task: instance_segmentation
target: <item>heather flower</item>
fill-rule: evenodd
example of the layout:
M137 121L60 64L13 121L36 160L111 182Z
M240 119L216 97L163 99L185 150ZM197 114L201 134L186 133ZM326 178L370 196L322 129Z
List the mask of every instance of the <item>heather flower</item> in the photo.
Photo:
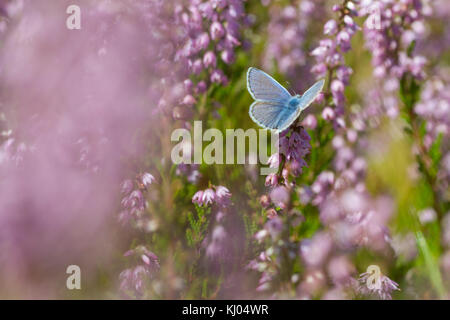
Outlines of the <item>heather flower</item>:
M344 121L339 117L342 115L345 98L343 93L346 85L348 85L348 76L352 73L352 69L344 64L343 54L351 49L351 38L359 28L356 24L353 19L358 13L353 3L349 1L345 1L346 7L339 5L333 6L333 11L340 12L339 20L329 20L324 27L323 33L329 37L320 41L318 46L309 53L316 59L316 63L310 70L319 78L329 75L330 89L331 92L324 92L326 99L331 95L333 99L333 104L325 109L322 114L323 118L328 121Z
M123 181L121 185L121 193L124 194L130 194L133 189L133 184L132 180L128 179L124 181Z
M134 267L122 271L119 276L120 282L120 290L123 295L128 296L131 294L137 298L141 298L144 295L145 289L149 282L160 268L158 257L144 246L139 246L134 249L128 251L123 255L126 257L136 257L140 263Z
M279 166L281 157L286 160L281 171L281 175L274 173L268 175L265 182L266 186L274 186L278 185L282 177L284 185L288 185L288 177L291 176L296 177L300 175L303 167L307 165L304 158L310 151L310 138L307 132L300 126L294 126L292 130L287 130L281 134L279 143L280 145L280 154L273 154L269 159L270 167L275 168Z
M315 116L311 114L308 114L303 120L301 124L305 127L309 129L313 130L316 128L317 124L317 120Z
M197 203L199 205L203 205L203 193L205 192L201 191L197 191L194 195L192 199L193 204L194 203Z
M212 83L223 84L223 85L227 84L228 80L226 76L224 74L222 70L218 69L212 71L210 79Z
M332 248L332 240L328 234L324 233L318 233L311 239L307 239L302 242L300 248L300 252L303 260L308 267L320 267L327 257L329 253Z
M134 190L125 201L125 207L127 207L130 209L135 208L138 210L143 210L144 208L144 198L142 192L139 190Z
M337 22L335 20L331 19L324 25L324 34L327 35L333 35L337 32L338 28Z
M303 280L300 284L298 288L298 294L300 299L310 299L324 288L326 284L326 277L322 270L316 269L311 269L306 272Z
M183 99L182 104L189 106L193 106L197 102L195 98L191 95L186 95Z
M314 182L311 187L311 190L314 195L313 204L318 205L322 203L333 189L334 184L335 180L335 176L333 172L329 171L322 171L318 176Z
M268 221L265 225L265 229L268 231L272 238L273 239L274 239L278 238L283 229L283 224L282 220L278 217L274 217Z
M266 178L265 183L266 186L276 186L278 183L278 175L274 173L270 173Z
M203 62L206 68L207 67L216 67L217 61L216 63L216 58L215 54L211 51L210 51L206 53L203 58Z
M192 93L192 88L196 87L195 94L201 94L207 91L208 86L213 83L224 85L228 85L228 79L219 64L217 57L220 57L225 64L230 64L234 62L235 58L235 49L241 45L241 30L247 25L248 20L244 9L243 0L213 2L208 0L200 0L198 1L189 1L189 4L185 6L181 5L176 6L175 13L176 20L182 28L183 35L179 49L175 54L176 60L188 70L187 77L183 82L189 81L189 90L185 93ZM190 114L184 115L178 110L175 116L180 119L189 118Z
M270 20L268 26L268 38L263 61L265 69L270 70L276 65L279 71L285 74L294 90L299 91L306 89L305 86L313 81L310 77L307 68L309 58L306 53L310 50L308 40L308 31L313 30L319 24L324 15L324 1L320 0L313 1L309 0L292 1L289 5L283 6L276 2L271 5L269 10L270 14ZM304 75L299 79L298 74Z
M158 257L144 246L141 245L124 253L125 258L126 257L134 257L140 259L146 266L150 272L153 272L159 269L160 266Z
M261 229L263 230L259 230L254 236L254 237L257 241L261 243L261 241L263 241L269 234L269 232L265 229Z
M277 211L273 208L271 208L266 211L266 212L268 219L272 219L278 216L278 215Z
M268 162L270 168L278 168L280 163L280 154L278 153L274 153L269 157Z
M119 289L122 294L127 297L131 294L137 298L141 298L144 294L144 289L147 281L149 277L149 273L147 269L143 266L136 266L138 267L123 270L119 276L120 281L120 285Z
M230 205L231 194L227 188L223 186L213 186L205 190L199 191L196 192L193 197L192 200L193 203L196 203L201 206L206 206L216 204L221 207L226 207Z
M149 186L155 181L155 178L149 173L144 173L141 178L141 183L142 181L143 186L147 188Z
M334 110L330 107L327 107L323 109L322 113L322 117L323 119L328 121L336 119L335 118L335 114Z
M405 53L411 41L420 38L420 28L409 28L414 24L421 21L424 15L422 1L408 1L400 5L395 3L395 1L364 1L361 5L361 15L368 16L368 21L373 21L375 14L379 15L379 27L366 23L364 27L364 34L367 48L372 52L372 63L374 67L374 74L380 78L391 77L400 79L406 71L410 71L413 75L419 79L424 77L423 68L426 62L424 57L416 56L411 58ZM407 43L403 37L403 43L399 35L407 35L409 39Z
M232 64L235 60L235 55L233 51L231 50L225 49L227 50L222 51L221 55L221 59L227 64Z
M327 270L328 274L332 280L335 285L348 285L352 276L355 271L355 267L347 257L343 255L331 258L328 264Z
M213 190L211 189L208 189L204 190L202 195L201 202L205 205L212 204L216 198L216 196Z
M215 186L216 194L216 199L217 203L218 203L225 206L229 204L229 199L231 198L231 194L227 188L223 186L217 186L216 188Z
M380 197L372 200L367 194L352 190L348 190L340 192L339 196L335 195L330 196L322 203L320 217L325 226L329 226L332 230L336 244L343 248L368 247L374 250L382 250L386 248L390 240L388 231L386 225L392 213L392 204L390 198Z
M431 208L426 208L418 213L419 219L422 224L424 224L432 222L436 220L436 215L437 217L435 210Z
M449 83L450 78L446 73L442 72L440 77L432 78L425 82L423 89L421 92L421 99L415 106L414 111L427 122L426 127L427 134L424 138L424 143L427 148L429 148L434 140L441 134L447 138L450 134L450 97L448 93Z
M270 199L268 195L262 195L260 198L260 202L261 206L265 208L269 207L271 202L270 203Z
M394 281L390 279L386 276L382 274L380 276L380 281L379 279L381 285L379 289L375 288L371 289L369 288L367 283L371 274L366 272L361 274L359 279L360 285L358 289L358 292L363 295L373 295L378 297L383 300L392 300L392 291L400 290L398 284Z
M210 32L212 40L217 40L221 38L225 35L225 31L221 23L216 21L211 24Z
M123 225L129 222L132 218L137 219L138 224L144 222L138 221L141 217L141 213L146 209L147 205L145 200L145 196L147 193L150 186L155 180L154 176L147 172L142 174L137 175L135 181L128 179L124 180L121 185L121 192L123 196L122 201L121 199L122 210L119 214L118 218L119 222Z
M223 258L226 254L227 246L226 248L225 242L228 236L227 232L226 232L224 227L221 225L217 225L214 229L212 233L211 240L208 245L206 249L206 254L210 259Z
M176 173L179 176L185 176L190 183L195 184L199 181L198 180L202 177L202 175L199 171L199 165L197 164L186 164L182 163L177 166Z
M275 205L281 208L286 208L288 202L290 197L289 192L286 187L282 186L281 186L274 188L270 193L270 198Z

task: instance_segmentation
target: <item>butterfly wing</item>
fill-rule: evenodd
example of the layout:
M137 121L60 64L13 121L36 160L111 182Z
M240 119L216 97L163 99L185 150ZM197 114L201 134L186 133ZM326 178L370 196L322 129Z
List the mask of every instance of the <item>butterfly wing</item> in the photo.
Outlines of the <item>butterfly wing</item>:
M247 87L251 95L255 100L259 100L269 102L276 102L282 104L286 103L291 97L290 93L274 79L266 73L256 68L252 67L248 69L247 76Z
M320 80L312 86L301 96L299 104L295 111L287 112L285 117L278 125L278 131L282 131L289 127L298 117L304 109L305 110L317 97L322 89L324 84L324 80Z
M298 108L302 111L308 107L317 97L321 91L324 85L324 80L319 80L312 86L301 96L300 101Z
M286 123L289 122L292 117L295 116L296 110L293 110L286 107L284 103L261 101L255 101L250 107L249 114L252 120L260 126L264 128L279 131L284 130ZM295 120L295 117L291 122Z

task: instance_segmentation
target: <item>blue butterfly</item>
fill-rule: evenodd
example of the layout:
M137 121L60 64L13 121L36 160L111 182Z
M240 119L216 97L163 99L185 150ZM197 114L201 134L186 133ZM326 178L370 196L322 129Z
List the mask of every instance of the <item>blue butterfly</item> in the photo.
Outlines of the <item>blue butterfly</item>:
M321 91L324 84L324 79L317 82L302 95L298 95L292 96L287 90L268 74L256 68L250 67L247 73L247 87L252 97L256 100L250 107L249 114L252 120L260 126L266 129L274 130L279 133L287 128L297 119L301 112L305 109L314 101Z

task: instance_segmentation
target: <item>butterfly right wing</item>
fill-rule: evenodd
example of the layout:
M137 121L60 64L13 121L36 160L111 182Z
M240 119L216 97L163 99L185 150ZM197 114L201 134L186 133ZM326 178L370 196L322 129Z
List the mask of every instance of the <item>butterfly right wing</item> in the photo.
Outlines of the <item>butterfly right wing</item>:
M301 97L299 105L300 110L303 110L307 108L317 97L320 93L324 85L324 80L319 80L304 93Z
M295 111L290 110L286 108L285 103L272 102L262 101L256 101L250 106L249 113L252 120L260 126L266 129L274 130L278 131L288 118L290 118Z
M274 79L266 73L256 68L250 67L247 73L247 88L251 95L255 100L259 100L269 102L275 102L283 104L287 102L291 97L290 93Z

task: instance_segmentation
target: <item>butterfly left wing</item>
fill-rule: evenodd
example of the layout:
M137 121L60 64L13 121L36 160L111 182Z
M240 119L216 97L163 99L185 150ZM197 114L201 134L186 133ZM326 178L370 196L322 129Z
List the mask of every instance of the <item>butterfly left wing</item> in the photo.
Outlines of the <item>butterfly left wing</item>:
M300 101L298 108L302 111L308 107L317 97L321 91L324 85L324 81L323 79L318 81L312 86L301 96Z
M256 68L250 67L247 73L247 87L252 97L256 100L264 101L274 103L284 103L288 101L291 97L290 93L280 84L268 74Z
M250 107L249 114L252 120L260 126L266 129L274 130L279 132L283 130L289 126L296 118L297 110L290 109L283 103L260 101L255 101Z

